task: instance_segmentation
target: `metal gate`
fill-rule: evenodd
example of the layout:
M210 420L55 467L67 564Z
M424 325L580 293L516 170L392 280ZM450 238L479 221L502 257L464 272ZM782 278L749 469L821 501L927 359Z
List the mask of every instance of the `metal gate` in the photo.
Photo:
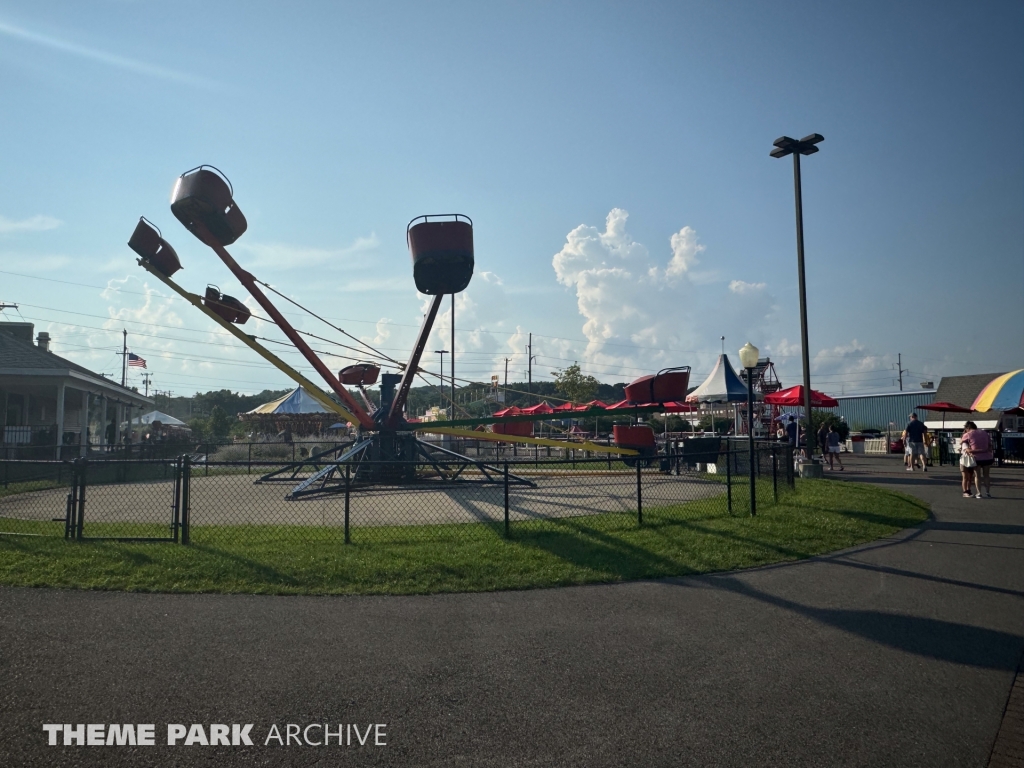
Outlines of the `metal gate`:
M64 525L64 537L71 540L158 541L188 544L189 490L190 462L187 456L164 461L110 462L77 460L72 464L73 480L66 498Z

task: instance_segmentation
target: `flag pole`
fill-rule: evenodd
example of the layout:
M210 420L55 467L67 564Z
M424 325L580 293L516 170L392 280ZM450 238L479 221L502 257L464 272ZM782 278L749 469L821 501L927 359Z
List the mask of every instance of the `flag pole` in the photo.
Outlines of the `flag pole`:
M123 340L122 363L122 379L121 383L122 387L126 386L127 351L127 346L126 342L127 338L127 333L126 329L123 329Z

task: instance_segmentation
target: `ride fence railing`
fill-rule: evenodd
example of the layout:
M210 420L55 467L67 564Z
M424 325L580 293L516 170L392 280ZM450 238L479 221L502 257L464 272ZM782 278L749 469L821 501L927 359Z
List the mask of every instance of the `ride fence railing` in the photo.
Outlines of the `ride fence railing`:
M749 462L749 447L722 440L720 448L639 458L596 457L486 461L448 456L415 462L331 461L267 462L193 462L188 455L162 460L2 462L0 474L0 534L59 535L71 540L112 539L211 544L286 546L290 542L375 544L454 539L469 536L514 536L579 527L607 529L663 526L688 521L750 514L750 479L752 474L757 512L768 511L794 488L793 454L786 444L756 443L753 466Z

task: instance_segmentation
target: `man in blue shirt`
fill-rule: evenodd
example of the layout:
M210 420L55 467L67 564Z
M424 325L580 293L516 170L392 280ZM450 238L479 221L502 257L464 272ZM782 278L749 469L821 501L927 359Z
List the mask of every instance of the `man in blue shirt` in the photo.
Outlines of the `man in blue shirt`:
M786 427L787 438L789 445L795 449L798 444L798 426L792 414L788 419Z
M927 471L924 438L925 432L927 431L925 425L919 421L916 412L909 415L910 420L906 427L905 432L910 450L910 464L907 468L907 471L913 471L917 458L920 458L922 471Z

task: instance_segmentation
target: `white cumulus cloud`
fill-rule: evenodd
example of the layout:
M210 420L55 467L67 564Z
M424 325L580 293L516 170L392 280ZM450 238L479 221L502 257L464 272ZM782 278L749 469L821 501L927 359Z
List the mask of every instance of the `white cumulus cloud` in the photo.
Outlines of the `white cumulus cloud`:
M581 366L606 380L624 380L669 365L691 364L697 370L709 370L720 335L745 341L747 337L761 340L774 309L774 301L765 284L733 280L727 289L718 282L691 279L690 270L704 259L706 249L694 228L686 225L670 236L663 256L652 256L647 246L634 240L627 229L629 213L617 207L607 214L604 230L584 224L570 231L561 250L551 260L557 280L574 291L587 345L580 353Z
M38 232L52 230L60 227L64 222L52 216L37 214L26 219L18 220L13 219L0 215L0 234L5 234L21 232Z

